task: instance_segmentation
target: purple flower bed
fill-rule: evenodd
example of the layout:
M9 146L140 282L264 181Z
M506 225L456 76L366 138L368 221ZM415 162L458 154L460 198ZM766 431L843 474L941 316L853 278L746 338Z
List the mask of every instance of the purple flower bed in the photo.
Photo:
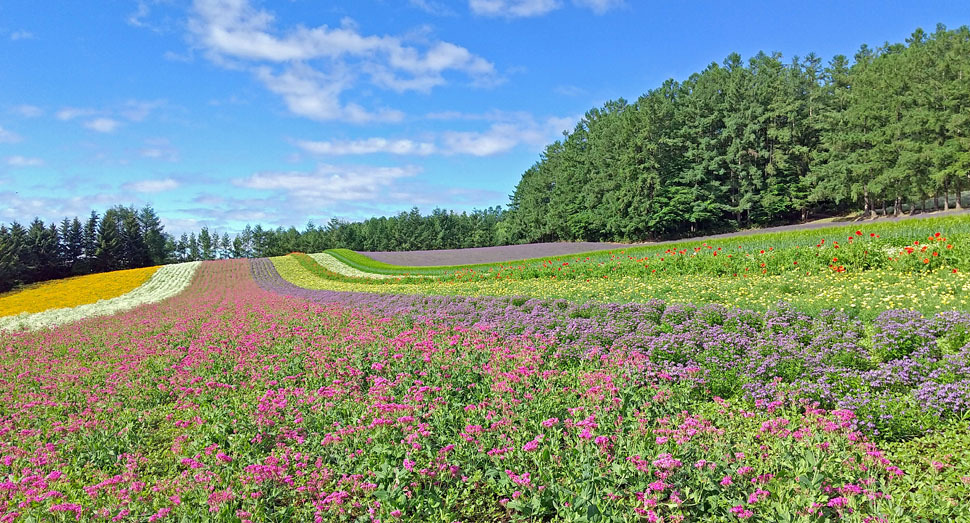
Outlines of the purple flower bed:
M944 312L928 318L908 309L883 312L870 326L839 313L825 312L813 318L782 304L764 313L715 305L698 307L654 301L643 304L582 304L559 300L542 300L523 297L477 297L375 294L309 290L283 280L268 259L252 260L253 276L262 289L323 304L335 303L389 317L403 316L413 321L444 320L453 324L480 325L505 334L539 334L556 338L562 354L589 358L615 347L637 350L674 375L701 367L711 397L743 397L765 407L805 397L818 401L824 408L852 409L865 432L886 439L900 439L918 435L946 420L970 413L970 313Z

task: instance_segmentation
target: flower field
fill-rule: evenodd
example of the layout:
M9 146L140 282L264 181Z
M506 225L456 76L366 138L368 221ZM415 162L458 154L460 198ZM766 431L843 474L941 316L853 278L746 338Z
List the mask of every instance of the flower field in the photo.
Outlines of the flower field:
M52 326L78 321L90 317L110 315L142 305L164 300L177 294L188 286L200 262L189 262L153 268L149 278L142 284L121 295L80 304L72 307L50 308L34 313L24 313L14 316L0 317L0 329L34 329ZM116 274L123 280L130 277L130 272L144 269L135 269L82 277L76 280L85 279L88 283L84 285L83 290L78 290L79 295L92 297L105 294L98 285L100 281L111 282L110 275ZM101 279L86 280L94 276L101 276ZM112 289L110 283L106 288Z
M950 256L929 270L849 263L850 270L801 275L769 271L743 278L712 270L685 277L681 268L659 276L481 278L471 281L401 277L372 279L361 268L342 267L339 256L297 254L269 259L222 261L160 269L145 288L168 270L168 291L111 314L0 332L0 521L464 521L679 522L970 521L970 310L964 261ZM946 243L964 250L963 236L945 229Z
M160 267L149 267L114 272L109 274L95 274L48 282L17 292L13 292L0 297L0 317L41 312L48 309L72 307L105 299L111 299L126 293L148 281Z

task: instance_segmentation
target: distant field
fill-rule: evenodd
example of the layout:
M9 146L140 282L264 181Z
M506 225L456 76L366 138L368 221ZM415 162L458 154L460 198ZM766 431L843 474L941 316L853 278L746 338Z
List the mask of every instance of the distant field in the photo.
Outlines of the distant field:
M531 258L557 256L628 247L632 244L598 242L560 242L556 243L544 243L475 248L397 252L359 252L370 258L390 265L425 267L493 263Z

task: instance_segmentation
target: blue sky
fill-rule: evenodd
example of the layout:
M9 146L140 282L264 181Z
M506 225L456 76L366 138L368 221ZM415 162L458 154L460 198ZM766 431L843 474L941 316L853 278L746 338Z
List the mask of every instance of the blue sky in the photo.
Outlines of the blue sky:
M465 210L505 204L522 172L538 159L540 152L590 108L619 97L633 99L671 77L679 80L736 50L747 58L760 50L781 52L787 59L814 51L826 61L839 52L851 56L860 45L903 41L917 26L931 31L939 21L951 28L970 23L970 2L944 2L645 2L633 0L356 0L351 2L226 0L146 0L91 2L0 1L0 222L61 219L120 204L152 204L175 234L204 226L234 233L246 223L302 227L309 219L322 224L332 217L355 220L417 207Z

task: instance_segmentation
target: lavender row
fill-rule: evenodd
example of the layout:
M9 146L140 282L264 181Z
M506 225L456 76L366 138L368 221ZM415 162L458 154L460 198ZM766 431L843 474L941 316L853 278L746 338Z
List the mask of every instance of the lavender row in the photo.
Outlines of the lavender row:
M712 304L699 307L653 301L642 304L582 304L559 300L542 300L523 297L477 297L373 294L304 289L282 279L268 259L253 260L252 274L262 289L323 304L333 303L369 310L376 315L481 326L501 333L553 336L564 354L588 358L616 346L642 352L674 373L700 367L705 375L711 395L727 398L741 396L767 406L797 398L813 398L828 408L854 409L864 430L881 438L896 439L918 435L945 421L970 413L970 314L953 311L926 317L912 310L886 310L869 325L834 311L810 317L781 303L764 313Z

